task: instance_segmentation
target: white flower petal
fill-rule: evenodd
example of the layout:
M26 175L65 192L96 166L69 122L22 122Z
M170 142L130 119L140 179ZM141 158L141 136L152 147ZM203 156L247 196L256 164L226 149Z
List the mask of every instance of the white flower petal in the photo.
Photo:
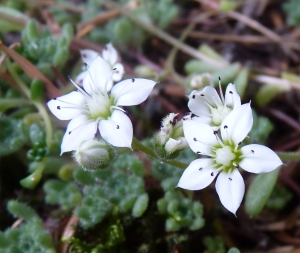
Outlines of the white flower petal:
M58 119L63 120L69 120L73 118L78 115L82 114L82 109L81 111L82 106L85 102L85 99L83 94L78 91L75 91L63 96L50 100L47 104L50 110Z
M202 123L210 125L211 123L212 125L212 118L209 116L201 116L197 117L199 116L195 116L190 119L196 121L197 121ZM211 126L212 128L214 127L212 126Z
M94 137L97 130L95 121L89 121L87 117L84 115L80 115L72 119L69 123L61 145L61 154L68 151L77 150L81 142L85 140L92 140Z
M113 47L111 43L107 44L103 49L102 54L103 59L109 63L110 65L114 65L117 61L118 56L117 52L114 47Z
M244 181L240 173L236 168L232 173L223 173L221 172L218 177L216 183L216 190L219 196L221 202L224 207L235 215L236 211L240 205L242 201L244 195L245 189Z
M222 123L220 129L221 131L222 141L231 140L236 144L237 144L244 140L244 139L247 135L251 129L253 124L253 119L252 110L249 102L248 104L244 104L237 108L231 111L225 118Z
M249 172L256 173L266 173L271 171L277 168L284 163L282 163L282 162L276 153L267 147L266 147L262 145L255 144L251 144L243 147L241 149L242 152L244 157L242 161L240 162L239 166L243 169Z
M99 53L93 50L87 49L83 49L85 50L80 50L81 57L83 62L87 64L87 65L91 65L91 64L94 60L99 54Z
M228 85L226 89L225 96L225 104L228 108L228 106L232 108L236 108L240 106L241 106L241 99L238 93L237 93L235 85L232 84L232 83L228 84Z
M153 88L156 83L157 82L147 79L138 78L134 79L129 79L122 81L118 83L112 88L111 93L112 97L114 97L117 106L121 105L122 106L127 106L136 105L141 103L145 100L147 99Z
M197 154L210 155L212 154L211 146L218 144L218 142L215 135L214 136L214 132L210 126L197 121L191 120L186 120L184 121L183 122L183 128L185 137L191 149Z
M211 113L209 108L205 100L199 95L200 93L199 91L193 90L189 96L188 107L192 113L198 116L203 116L209 117L210 113Z
M131 148L131 146L133 135L133 131L132 124L130 120L127 115L125 115L122 111L118 110L114 110L111 117L107 120L101 120L99 124L99 130L101 135L103 139L112 145L118 147L127 147Z
M121 80L123 76L124 72L124 66L120 63L116 63L113 67L113 75L112 77L113 81L117 81L116 82Z
M202 97L204 101L205 101L210 105L214 107L216 107L216 105L221 105L223 104L218 93L217 93L216 89L210 86L206 86L203 90L198 93L200 93L200 97Z
M87 73L87 71L85 71L81 72L77 77L76 76L75 83L82 87L83 86L83 82L84 78Z
M178 187L189 190L199 190L204 188L208 186L214 179L217 176L218 172L213 168L212 163L212 159L206 158L201 158L203 159L198 159L191 162L189 166L186 168L181 177L178 183L177 187Z
M87 73L84 78L83 82L83 86L86 92L87 91L90 95L92 92L99 91L108 92L107 85L111 80L113 72L109 64L105 61L99 56L97 57L96 57L92 63L88 66Z

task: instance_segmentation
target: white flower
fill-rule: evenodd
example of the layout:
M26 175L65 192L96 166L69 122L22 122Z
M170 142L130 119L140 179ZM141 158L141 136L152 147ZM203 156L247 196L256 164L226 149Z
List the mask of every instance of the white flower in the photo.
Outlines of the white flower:
M52 100L48 102L48 107L55 116L61 120L71 120L64 136L61 147L61 153L73 150L77 150L80 143L84 140L92 140L97 133L97 129L99 129L101 137L113 146L122 147L131 147L133 133L132 124L129 118L119 106L127 106L140 104L147 98L156 83L154 81L145 79L129 79L122 81L117 84L110 90L107 86L112 73L110 66L99 56L94 59L88 70L88 73L83 80L83 89L74 83L78 90Z
M200 91L193 90L189 96L189 100L188 105L190 111L198 117L193 117L193 119L210 125L214 130L218 130L222 122L229 113L234 109L241 106L241 100L238 94L234 85L230 83L227 87L224 98L221 87L220 86L221 99L215 88L208 86Z
M202 158L195 160L187 167L179 181L178 187L190 190L199 190L206 187L219 175L216 182L216 190L224 207L234 214L240 205L244 194L245 188L243 179L238 169L241 168L249 172L256 173L265 173L273 170L282 165L282 162L275 152L262 145L252 144L241 147L239 146L251 129L253 122L252 111L249 103L241 106L229 113L222 123L220 129L222 139L219 138L217 132L212 129L209 125L197 121L189 120L184 121L183 125L185 137L191 149L198 154L208 156L211 158Z
M112 76L112 80L107 83L107 85L110 89L113 84L113 81L119 81L121 80L124 73L124 68L122 64L118 62L118 54L116 50L112 45L113 44L109 43L103 49L102 53L102 57L110 66L113 71ZM99 56L99 53L93 50L87 49L85 49L80 51L82 60L88 66L90 66L94 59L98 56ZM81 85L82 85L83 81L84 78L88 71L84 71L79 74L75 80L75 82Z

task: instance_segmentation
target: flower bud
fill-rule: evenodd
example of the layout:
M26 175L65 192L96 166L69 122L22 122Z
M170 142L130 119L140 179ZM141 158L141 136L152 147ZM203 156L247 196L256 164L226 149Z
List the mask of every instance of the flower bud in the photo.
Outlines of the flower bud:
M103 141L93 140L86 140L80 143L78 150L74 153L74 157L78 164L82 167L87 170L92 170L103 169L109 166L115 155L114 151L111 147L111 146L107 144Z
M182 125L182 120L178 122L176 122L176 116L179 114L171 113L163 119L162 124L162 126L159 133L156 135L154 140L155 148L156 153L162 158L167 159L172 159L176 158L179 154L179 150L180 151L188 147L188 145L184 137L184 135Z
M196 75L191 78L190 85L191 88L196 89L200 89L205 87L206 86L213 86L212 77L212 75L208 73L202 73L204 74Z

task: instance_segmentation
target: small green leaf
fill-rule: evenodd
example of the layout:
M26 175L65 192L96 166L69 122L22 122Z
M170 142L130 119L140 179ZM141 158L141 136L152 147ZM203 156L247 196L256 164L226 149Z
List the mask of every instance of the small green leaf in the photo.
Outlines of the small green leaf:
M35 79L31 82L30 89L31 97L33 101L41 101L43 99L45 92L44 86L43 82L39 79Z
M42 170L38 170L36 171L20 181L20 184L25 188L30 189L34 189L40 181L42 177Z
M26 131L26 127L24 123L20 120L17 120L6 117L1 117L0 120L0 156L7 155L15 152L21 148L27 140Z
M272 171L268 173L265 173L257 175L255 179L254 179L249 188L246 195L245 205L245 209L248 214L254 216L259 214L262 210L269 198L272 192L278 177L279 172L279 168L277 169Z
M133 207L132 211L132 215L135 217L141 217L146 210L148 206L149 197L147 193L143 193L145 194L140 195L137 199Z
M34 210L30 207L25 204L14 200L10 200L7 205L8 211L15 216L19 218L24 218L22 219L28 220L34 217L38 217L38 216Z
M41 145L45 143L45 134L42 129L38 124L33 123L30 127L29 134L32 145L39 144Z
M248 68L242 68L242 69L237 75L234 83L236 87L236 90L242 99L245 93L246 88L247 88L249 72Z

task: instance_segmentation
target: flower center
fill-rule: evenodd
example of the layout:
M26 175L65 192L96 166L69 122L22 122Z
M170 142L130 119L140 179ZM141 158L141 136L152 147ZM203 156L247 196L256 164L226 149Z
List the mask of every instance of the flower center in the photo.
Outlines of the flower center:
M227 115L232 111L232 109L227 107L227 106L222 105L218 105L218 107L216 108L210 108L212 117L213 124L217 126L219 126Z
M92 97L88 98L87 101L88 116L93 119L104 119L108 118L111 114L111 112L110 108L112 104L112 102L108 95L109 94L98 93L94 93L93 92Z
M231 165L233 160L235 159L236 155L234 154L229 146L225 146L225 147L220 148L216 150L216 156L215 161L219 164L224 166L228 166Z

